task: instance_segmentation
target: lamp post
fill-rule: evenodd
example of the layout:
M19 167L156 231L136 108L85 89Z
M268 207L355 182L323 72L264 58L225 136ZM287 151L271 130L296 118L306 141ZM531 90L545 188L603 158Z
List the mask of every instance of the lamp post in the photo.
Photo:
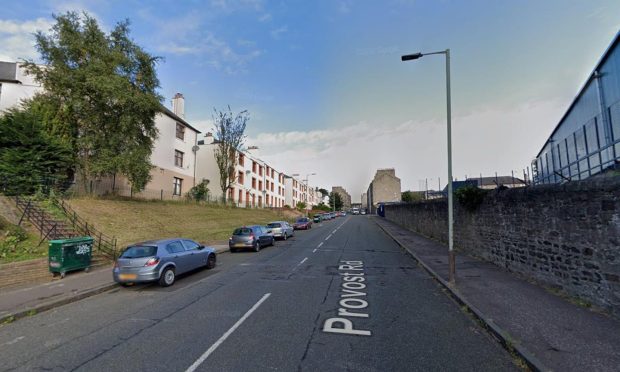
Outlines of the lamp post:
M417 53L401 56L401 61L406 61L415 60L427 55L444 54L446 63L446 92L447 114L447 145L448 167L448 220L449 258L449 281L453 286L455 283L455 257L453 243L453 204L452 163L451 128L451 98L450 75L450 49L445 49L447 50L428 53Z

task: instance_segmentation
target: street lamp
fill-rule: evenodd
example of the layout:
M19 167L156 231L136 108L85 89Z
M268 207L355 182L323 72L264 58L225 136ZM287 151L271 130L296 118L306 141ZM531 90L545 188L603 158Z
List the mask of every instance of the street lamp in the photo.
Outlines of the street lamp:
M448 165L448 211L449 265L449 281L453 286L455 282L455 257L453 243L453 207L452 160L451 135L451 100L450 77L450 49L445 49L447 50L428 53L415 53L401 56L401 60L404 61L416 60L426 55L444 54L446 58L446 81L447 125L447 143Z

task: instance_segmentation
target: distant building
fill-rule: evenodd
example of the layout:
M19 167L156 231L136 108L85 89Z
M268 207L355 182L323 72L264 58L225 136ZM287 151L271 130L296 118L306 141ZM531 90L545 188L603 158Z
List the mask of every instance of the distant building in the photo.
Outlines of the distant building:
M498 176L496 177L489 177L469 178L464 182L470 182L474 186L478 187L482 189L494 189L500 186L502 186L510 188L523 187L527 186L526 182L518 177L506 176Z
M606 169L616 166L620 161L620 34L619 31L614 39L553 131L532 163L533 179L535 184L559 183L571 180L581 180L602 172Z
M368 207L368 203L367 192L363 192L361 196L361 208L366 209Z
M351 197L350 195L343 187L339 186L333 186L332 188L332 192L340 195L343 205L343 209L347 209L351 207Z
M33 77L27 74L22 64L11 62L0 62L0 113L1 113L12 107L18 106L22 100L32 98L36 93L44 91L42 87Z
M387 169L378 169L373 179L368 188L366 198L368 207L371 213L375 213L379 203L388 203L399 202L402 200L401 189L401 181L395 174L395 168L389 168Z

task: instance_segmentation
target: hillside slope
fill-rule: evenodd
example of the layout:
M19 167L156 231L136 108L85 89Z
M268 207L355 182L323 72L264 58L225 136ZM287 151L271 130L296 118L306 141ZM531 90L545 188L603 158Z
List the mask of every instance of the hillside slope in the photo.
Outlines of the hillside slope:
M253 209L235 208L213 205L202 205L180 202L96 199L90 198L78 198L69 200L69 204L84 218L105 234L117 237L120 249L128 244L145 240L172 237L186 237L206 244L210 244L227 240L234 228L242 225L263 224L273 220L290 220L298 216L297 211L278 212L262 209Z

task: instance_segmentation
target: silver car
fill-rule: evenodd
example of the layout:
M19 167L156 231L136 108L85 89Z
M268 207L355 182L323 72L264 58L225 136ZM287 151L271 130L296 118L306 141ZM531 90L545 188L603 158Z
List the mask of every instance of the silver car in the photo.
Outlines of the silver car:
M239 249L249 248L257 252L264 246L270 246L274 245L274 238L265 226L255 225L253 226L246 226L235 229L229 240L229 248L231 253L235 252Z
M280 238L286 241L288 237L294 236L294 229L288 222L284 221L275 221L267 224L267 228L271 230L271 233L274 238Z
M216 266L216 254L213 248L203 246L192 240L180 238L168 239L142 242L129 246L120 256L115 263L113 271L113 280L123 285L127 285L131 283L138 283L158 281L161 286L169 286L175 283L176 276L201 267L212 268Z

